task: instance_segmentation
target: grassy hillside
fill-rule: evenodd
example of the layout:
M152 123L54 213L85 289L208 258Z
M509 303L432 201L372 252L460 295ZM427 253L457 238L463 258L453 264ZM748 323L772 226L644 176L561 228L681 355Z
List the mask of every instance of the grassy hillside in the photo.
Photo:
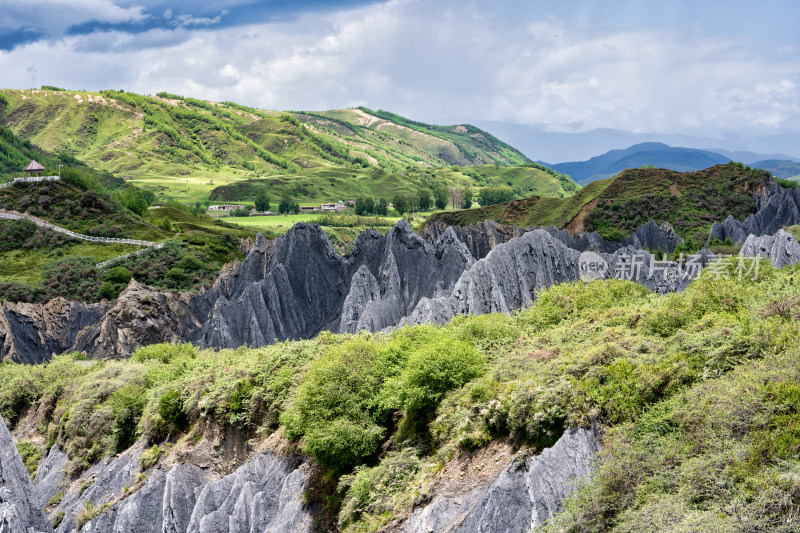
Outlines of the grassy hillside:
M755 211L755 203L750 195L762 189L770 178L768 172L727 163L699 171L683 173L664 169L629 169L612 178L592 183L570 198L532 198L476 209L434 215L432 219L438 219L452 225L464 225L488 219L508 224L546 226L552 224L578 234L584 231L597 231L606 239L617 240L625 237L638 227L650 220L670 222L680 236L693 239L698 242L704 241L713 222L722 220L732 213L740 221Z
M209 102L163 93L152 97L117 91L94 93L79 91L1 91L5 104L0 101L0 124L22 138L50 152L76 157L93 167L107 171L154 192L161 197L187 201L206 200L213 189L243 180L268 178L276 182L276 192L295 189L300 200L313 200L329 191L324 186L320 192L316 186L332 178L349 193L368 190L385 197L409 187L401 173L409 168L448 168L452 166L496 165L501 167L531 163L522 154L482 130L469 125L441 127L414 122L391 113L360 108L317 113L307 112L283 113L253 109L230 102ZM566 194L575 184L556 174L532 169L527 177L505 181L524 181L527 188L540 190L542 194ZM370 181L378 170L385 172L386 179Z
M799 268L775 270L767 260L760 263L758 279L736 278L736 261L729 262L726 275L706 275L682 293L659 296L624 280L563 284L542 292L532 307L515 314L459 317L447 325L407 327L386 334L330 335L258 349L198 350L188 345L159 345L141 349L128 361L81 362L71 355L57 357L46 366L0 365L0 412L11 426L32 409L41 441L59 442L77 471L144 438L154 458L174 445L192 447L202 440L206 421L253 438L252 447L278 429L325 469L307 498L319 501L321 527L371 532L433 496L429 492L447 463L463 451L488 448L495 442L510 443L525 455L553 443L568 426L597 426L606 429L596 474L573 498L553 531L719 530L779 530L797 515L800 484L797 477L800 417Z
M482 186L509 186L521 197L536 195L551 197L564 197L574 193L581 188L567 177L534 166L506 167L491 165L482 165L471 167L422 168L414 167L394 173L381 169L346 169L330 168L310 169L299 174L247 180L217 187L210 194L210 201L239 201L252 202L261 191L276 200L287 194L305 202L322 202L355 199L361 196L391 199L397 195L412 195L424 188L434 189L438 187L458 188L471 187L476 196Z
M125 206L126 192L111 194L89 175L77 174L81 179L18 184L0 190L0 208L24 212L81 234L104 237L131 238L168 243L164 248L121 259L108 268L98 269L96 264L143 249L139 246L88 242L71 238L51 230L42 228L27 220L0 220L0 298L15 301L46 301L57 296L90 301L115 297L132 277L143 283L168 290L196 290L211 284L224 264L244 256L238 248L240 238L255 238L256 231L191 213L185 208L170 207L148 210L145 203L138 214ZM109 272L117 266L126 269L128 273L121 277Z

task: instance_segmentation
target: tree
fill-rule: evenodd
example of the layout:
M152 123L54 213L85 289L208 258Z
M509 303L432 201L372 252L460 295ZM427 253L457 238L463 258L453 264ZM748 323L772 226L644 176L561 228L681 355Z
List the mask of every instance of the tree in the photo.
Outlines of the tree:
M406 197L400 195L396 195L392 201L394 208L400 216L407 212L409 207Z
M480 192L478 196L478 201L481 206L487 206L507 202L516 198L514 192L510 187L504 186L500 186L496 187L484 187Z
M416 206L418 211L427 211L432 207L433 203L433 198L430 189L421 189L417 195L416 202Z
M375 214L382 216L386 216L388 213L388 201L384 198L380 198L378 203L375 207Z
M451 206L455 209L461 209L463 205L463 190L458 188L454 187L447 189L450 197L450 202Z
M270 200L266 193L267 192L262 191L255 199L255 205L256 211L260 212L264 212L269 211L270 207Z
M444 187L437 187L433 192L435 205L437 209L443 210L447 207L448 199L448 190Z
M355 208L355 213L360 216L373 213L374 209L374 204L372 200L366 197L360 197L356 199Z
M299 204L287 195L280 200L278 211L282 214L299 213L300 209Z
M472 206L473 200L473 192L471 186L466 186L463 190L463 209L468 209Z

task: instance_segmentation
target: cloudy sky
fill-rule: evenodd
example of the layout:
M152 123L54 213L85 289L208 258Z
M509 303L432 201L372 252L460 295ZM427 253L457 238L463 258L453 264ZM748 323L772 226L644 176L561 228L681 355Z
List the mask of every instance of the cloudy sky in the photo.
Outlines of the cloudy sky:
M148 94L163 90L201 98L235 101L264 108L318 110L361 105L390 110L425 122L444 123L495 121L531 125L553 132L584 132L598 128L703 136L800 134L800 3L793 1L646 1L370 0L206 0L184 1L144 0L0 0L0 69L3 88L30 88L34 72L37 83L87 90L122 89Z

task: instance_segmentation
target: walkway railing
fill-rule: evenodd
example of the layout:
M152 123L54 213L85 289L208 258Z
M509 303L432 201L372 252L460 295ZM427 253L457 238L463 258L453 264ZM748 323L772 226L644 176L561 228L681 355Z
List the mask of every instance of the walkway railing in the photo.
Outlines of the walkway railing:
M91 236L78 233L56 225L31 215L14 211L0 209L0 218L5 219L18 220L23 219L28 220L40 227L46 228L71 237L82 240L92 242L136 245L151 248L161 248L165 244L150 241L122 238L114 238ZM143 252L148 250L140 250L97 264L99 268L121 259Z
M0 185L0 189L4 188L9 187L18 183L30 183L48 181L59 181L61 176L37 176L35 177L20 177L16 178L9 182Z

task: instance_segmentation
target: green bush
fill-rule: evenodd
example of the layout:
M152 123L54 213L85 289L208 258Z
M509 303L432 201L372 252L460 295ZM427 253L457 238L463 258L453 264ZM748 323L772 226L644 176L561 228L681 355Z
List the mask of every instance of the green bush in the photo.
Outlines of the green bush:
M113 284L106 281L102 284L98 290L97 297L112 300L118 296L120 291Z
M18 452L32 480L35 478L38 466L42 458L42 452L40 448L34 444L30 442L22 440L17 440L15 444Z
M127 285L133 277L133 273L125 267L120 266L116 266L109 269L104 277L105 281L114 284L118 284Z
M130 384L117 389L108 400L114 420L111 431L110 450L114 453L120 453L135 443L138 435L138 424L146 400L143 387L134 384Z
M146 346L138 349L132 354L131 359L136 362L143 363L150 361L156 361L167 364L178 358L182 357L195 358L197 353L196 349L191 343L179 343L175 344L163 343Z
M180 391L174 389L170 389L161 396L158 401L157 411L160 417L166 422L179 430L184 430L188 423L188 416L184 409Z
M162 449L158 445L153 445L142 453L140 457L139 465L139 469L141 472L145 472L154 466L158 461L161 457L163 453Z
M42 290L46 298L50 299L60 296L73 300L96 301L101 279L95 265L95 261L90 257L75 255L58 259L46 265L42 270Z

